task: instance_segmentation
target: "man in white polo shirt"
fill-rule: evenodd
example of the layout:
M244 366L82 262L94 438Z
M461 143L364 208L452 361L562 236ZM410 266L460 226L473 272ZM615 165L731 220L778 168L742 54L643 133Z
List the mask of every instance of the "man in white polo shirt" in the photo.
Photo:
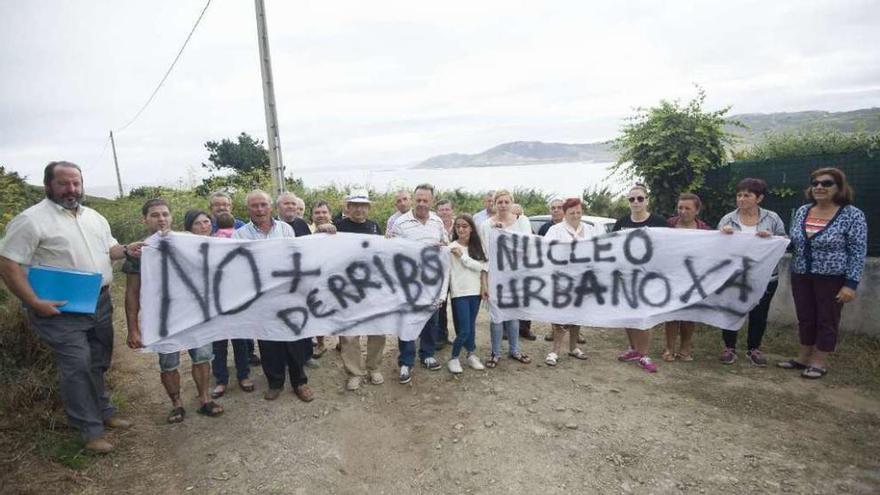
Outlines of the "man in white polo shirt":
M114 416L115 408L111 405L104 381L104 373L110 368L113 346L112 307L109 289L113 274L111 261L124 259L127 253L138 258L142 242L123 247L113 238L108 222L96 211L81 205L84 194L81 167L69 162L50 162L44 169L45 199L16 216L7 226L4 238L0 242L0 274L10 291L25 305L30 326L53 349L60 380L60 391L70 425L80 431L87 450L98 453L108 453L114 448L104 437L104 427L125 428L131 424ZM95 314L63 313L57 309L66 302L40 299L29 284L25 267L39 265L102 274L102 284Z
M400 216L393 226L390 237L399 237L418 241L432 245L446 245L449 240L442 221L430 208L434 200L434 188L429 184L421 184L415 188L414 197L414 208ZM419 339L419 359L425 367L433 371L443 368L434 355L437 343L438 323L438 312L436 308L422 330ZM405 384L411 382L411 375L415 357L416 345L414 341L405 341L399 340L399 349L400 383Z

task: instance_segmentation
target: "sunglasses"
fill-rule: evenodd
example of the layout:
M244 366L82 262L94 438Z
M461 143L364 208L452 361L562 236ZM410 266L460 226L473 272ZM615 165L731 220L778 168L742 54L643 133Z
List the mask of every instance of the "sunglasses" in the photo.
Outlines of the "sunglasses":
M640 203L645 201L646 197L642 196L637 196L635 197L628 197L628 201L631 203L638 202Z
M815 180L811 182L811 184L813 188L819 187L820 185L824 188L829 188L836 185L836 182L832 180Z

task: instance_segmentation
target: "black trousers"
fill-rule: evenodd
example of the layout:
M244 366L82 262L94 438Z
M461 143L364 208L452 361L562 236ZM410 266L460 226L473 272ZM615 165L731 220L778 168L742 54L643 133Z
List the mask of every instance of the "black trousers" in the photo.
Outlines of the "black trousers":
M289 374L292 387L296 387L308 383L304 368L306 357L311 348L311 339L303 339L292 342L258 340L261 358L261 365L270 389L280 389L284 387L285 381L285 368Z
M444 345L449 342L448 341L449 332L448 327L447 300L444 300L440 306L439 309L438 319L439 323L438 332L438 342Z
M748 336L747 340L748 350L759 349L767 326L768 315L772 299L778 287L778 281L771 281L768 285L762 297L757 306L750 311L748 318ZM734 349L736 348L737 338L739 332L730 330L722 330L722 336L725 346Z

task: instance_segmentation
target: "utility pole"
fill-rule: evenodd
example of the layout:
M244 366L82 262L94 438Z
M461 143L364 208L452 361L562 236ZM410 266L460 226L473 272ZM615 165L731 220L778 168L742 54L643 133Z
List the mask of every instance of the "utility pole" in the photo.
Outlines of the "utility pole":
M276 197L284 191L284 168L282 160L273 80L266 23L264 0L255 0L257 27L264 101L267 135L267 141L273 184L273 191Z
M124 195L120 171L118 163L117 155L114 138L112 130L110 132L110 138L113 156L116 174L117 180L118 190L119 196L121 199Z

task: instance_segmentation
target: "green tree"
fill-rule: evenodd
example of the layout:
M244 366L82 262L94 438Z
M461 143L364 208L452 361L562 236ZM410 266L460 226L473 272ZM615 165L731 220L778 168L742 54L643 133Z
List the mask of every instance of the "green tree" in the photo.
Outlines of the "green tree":
M584 213L589 215L613 218L620 218L629 212L628 202L624 196L620 194L616 195L606 186L589 189L584 189L582 196L584 203Z
M210 163L202 163L202 167L215 171L231 170L236 173L249 172L260 170L269 171L270 165L268 152L262 141L254 138L243 132L237 137L237 142L225 138L219 142L215 141L207 141L204 146L210 154L208 159Z
M629 118L614 146L619 153L618 161L612 167L612 172L630 180L635 179L643 181L651 191L653 210L668 214L674 212L678 194L685 192L696 192L703 184L705 173L709 170L723 165L727 157L727 148L735 143L735 136L723 130L725 125L743 126L738 122L723 119L729 110L729 106L713 112L704 111L703 106L706 96L704 90L698 87L697 96L683 107L678 101L661 100L659 106L646 109L640 108L635 116Z

